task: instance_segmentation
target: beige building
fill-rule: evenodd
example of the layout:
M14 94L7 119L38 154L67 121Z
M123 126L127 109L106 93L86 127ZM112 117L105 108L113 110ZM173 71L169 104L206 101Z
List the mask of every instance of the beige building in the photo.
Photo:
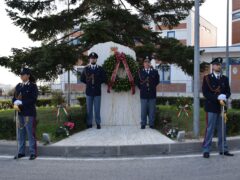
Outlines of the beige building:
M240 45L240 0L232 0L232 44L235 45Z
M194 13L192 10L189 15L185 20L181 21L179 25L176 27L171 28L173 29L169 29L165 27L160 25L161 30L159 30L159 26L157 25L151 24L152 28L156 31L162 31L162 37L171 37L175 38L179 40L185 45L189 45L193 46L194 44ZM216 26L215 26L208 21L202 17L200 17L200 47L204 47L217 46L217 30Z

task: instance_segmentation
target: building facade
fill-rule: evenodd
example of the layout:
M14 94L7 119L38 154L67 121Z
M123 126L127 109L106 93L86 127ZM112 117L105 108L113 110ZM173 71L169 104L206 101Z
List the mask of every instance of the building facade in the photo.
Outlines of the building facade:
M161 69L158 69L160 76L160 83L157 88L158 92L158 95L169 96L177 96L181 95L188 96L192 94L193 88L193 82L192 77L183 72L180 67L175 66L177 65L171 64L173 65L167 65L161 66ZM181 41L185 45L190 45L190 46L194 45L194 13L192 10L189 15L185 20L181 21L179 25L170 29L160 25L162 24L157 25L153 23L150 24L150 27L156 31L161 31L161 37L175 38ZM201 17L200 20L200 45L204 47L217 46L217 28L205 19ZM79 77L76 76L76 73L71 72L70 82L70 87L71 91L75 91L82 92L84 89L84 85L79 81ZM67 73L60 76L60 86L63 91L67 91L68 87L67 79L68 79ZM83 67L77 65L74 70L80 71ZM72 38L81 34L74 34ZM76 41L72 43L77 43Z
M192 10L189 15L185 20L181 21L179 25L176 27L171 28L173 29L169 29L165 27L160 24L159 25L151 24L152 28L156 30L154 31L160 31L162 32L161 36L164 37L170 37L175 38L182 42L185 45L193 46L194 44L194 13ZM217 27L212 24L208 21L202 17L200 17L200 47L206 47L217 46Z
M232 44L235 45L240 45L240 0L232 0Z

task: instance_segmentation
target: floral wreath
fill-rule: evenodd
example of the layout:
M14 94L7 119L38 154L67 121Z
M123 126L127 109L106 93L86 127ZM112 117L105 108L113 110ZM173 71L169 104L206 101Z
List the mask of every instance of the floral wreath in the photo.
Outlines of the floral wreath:
M107 77L108 81L108 90L109 94L112 88L115 92L125 92L131 90L132 94L136 93L135 92L135 87L134 78L138 70L138 63L130 56L123 53L115 52L115 54L106 59L102 67L103 67L106 72ZM118 73L120 69L125 70L126 73L124 77L121 77Z

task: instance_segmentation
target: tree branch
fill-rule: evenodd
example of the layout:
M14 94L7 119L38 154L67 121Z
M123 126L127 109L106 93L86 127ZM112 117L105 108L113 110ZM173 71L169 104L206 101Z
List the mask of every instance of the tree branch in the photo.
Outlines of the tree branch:
M125 9L127 9L125 5L122 0L119 0L122 5L123 5Z

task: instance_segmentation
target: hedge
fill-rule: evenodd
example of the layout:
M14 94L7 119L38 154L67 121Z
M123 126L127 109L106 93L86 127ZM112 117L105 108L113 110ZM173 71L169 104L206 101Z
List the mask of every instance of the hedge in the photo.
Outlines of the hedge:
M240 99L234 99L236 100L232 100L231 104L233 109L240 109Z
M42 107L51 106L52 104L52 99L48 98L50 99L38 99L36 105L38 107Z
M1 100L0 103L0 110L5 109L9 109L13 107L12 105L12 101L8 100Z
M182 98L187 99L193 102L193 98L191 97L157 97L156 104L159 105L166 105L166 104L170 105L174 105L176 104L178 99ZM204 105L204 98L200 98L200 106L203 107Z
M16 124L13 119L13 116L12 119L8 117L0 117L0 139L16 139Z
M176 118L176 114L175 110L168 109L168 110L164 108L157 108L155 121L155 125L156 129L162 130L165 124L170 124L173 126L177 126L177 124L181 127L177 127L181 129L183 124L180 124L176 123L176 120L173 120ZM240 134L240 111L231 111L233 112L228 112L227 117L228 115L227 128L227 136L235 136ZM181 123L185 123L185 121L181 121ZM189 122L192 123L192 122L193 121ZM204 127L199 127L202 128ZM187 129L190 130L192 129ZM190 125L189 123L188 125ZM184 125L185 127L185 124Z
M157 97L156 100L156 105L167 105L165 104L172 105L176 105L178 99L184 98L182 99L187 99L193 102L193 98L191 97ZM240 109L240 100L232 100L232 104L231 102L232 108L236 109ZM86 104L86 97L77 97L77 101L78 100L80 105L82 106ZM204 107L205 98L200 98L200 107Z
M53 99L38 99L36 105L38 107L42 107L51 106L52 104L51 100ZM11 109L12 107L12 101L10 100L1 100L0 103L0 110L7 109Z
M230 135L239 135L240 133L240 112L229 112L227 116L228 116L227 127L227 134Z

